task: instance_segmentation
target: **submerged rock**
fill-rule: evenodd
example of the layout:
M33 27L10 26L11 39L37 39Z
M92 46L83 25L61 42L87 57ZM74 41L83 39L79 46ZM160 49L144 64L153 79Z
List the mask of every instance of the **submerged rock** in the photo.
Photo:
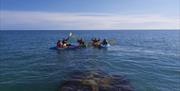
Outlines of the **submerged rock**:
M70 74L68 75L70 75L70 79L66 80L64 80L60 86L59 91L133 91L133 89L130 83L127 79L124 78L126 77L115 75L110 75L102 72L96 71L88 71L84 72L78 71L76 71Z

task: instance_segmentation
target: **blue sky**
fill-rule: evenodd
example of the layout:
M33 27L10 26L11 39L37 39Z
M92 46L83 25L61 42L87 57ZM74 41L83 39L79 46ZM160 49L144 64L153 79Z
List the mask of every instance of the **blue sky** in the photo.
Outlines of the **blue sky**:
M74 29L77 30L106 29L180 29L180 0L0 0L0 30L16 30L18 29L23 30L27 30L31 29L36 30L48 30L52 29L59 30L70 30Z

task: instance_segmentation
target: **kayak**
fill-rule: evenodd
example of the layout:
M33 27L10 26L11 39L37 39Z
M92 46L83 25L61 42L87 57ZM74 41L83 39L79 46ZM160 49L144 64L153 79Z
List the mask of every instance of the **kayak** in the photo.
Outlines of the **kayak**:
M102 44L98 47L101 48L107 48L111 46L110 44L104 45Z
M72 45L70 46L69 46L66 48L59 48L55 46L56 47L52 47L49 49L56 50L62 50L69 49L73 49L86 48L86 46L82 46Z
M49 49L55 50L59 50L70 49L74 49L78 48L78 46L71 45L71 46L66 47L68 48L61 48L54 46L56 47L52 47Z

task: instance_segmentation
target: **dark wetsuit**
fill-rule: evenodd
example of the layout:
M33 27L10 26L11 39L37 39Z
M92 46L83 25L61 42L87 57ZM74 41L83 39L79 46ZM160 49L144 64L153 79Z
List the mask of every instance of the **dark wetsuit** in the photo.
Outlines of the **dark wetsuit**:
M85 42L81 39L76 41L81 45L85 45Z
M63 39L62 43L68 45L66 46L70 46L72 45L67 43L69 42L67 42L69 39L69 37L65 39Z
M102 44L105 45L109 44L108 43L107 40L103 40Z

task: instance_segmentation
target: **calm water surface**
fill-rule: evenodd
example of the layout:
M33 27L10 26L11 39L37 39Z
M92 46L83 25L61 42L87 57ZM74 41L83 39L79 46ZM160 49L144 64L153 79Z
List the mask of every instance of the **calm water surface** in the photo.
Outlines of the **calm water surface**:
M49 48L55 45L57 40L64 37L68 35L69 31L0 31L0 91L57 91L59 85L62 80L67 78L67 74L75 70L101 70L110 74L123 75L127 77L130 81L136 91L180 91L180 31L170 30L162 31L71 31L75 34L84 38L87 40L93 37L107 38L116 40L116 44L106 50L102 49L103 50L91 48L72 50L66 50L62 51L50 50Z

